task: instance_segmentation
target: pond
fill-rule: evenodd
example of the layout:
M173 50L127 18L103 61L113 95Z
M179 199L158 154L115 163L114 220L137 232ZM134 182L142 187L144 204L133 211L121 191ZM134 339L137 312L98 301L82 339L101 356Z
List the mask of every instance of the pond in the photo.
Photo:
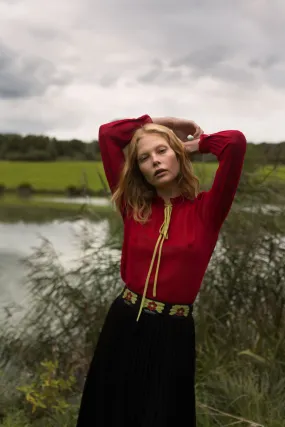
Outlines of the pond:
M68 220L63 217L60 208L49 220L49 215L43 216L44 220L38 220L33 223L33 211L30 212L32 219L26 217L27 211L24 207L19 210L17 215L12 222L0 220L0 319L12 303L21 306L24 304L25 294L23 284L26 272L26 268L23 264L22 260L30 255L35 249L41 245L43 238L48 239L59 256L61 262L66 268L71 267L75 260L79 254L78 240L76 236L79 234L84 226L88 225L95 240L99 243L103 243L107 236L110 228L109 220L101 215L100 219L93 220L85 219L75 219ZM94 206L107 206L111 204L108 199L97 199L88 199L88 203ZM70 199L58 198L44 198L45 201L64 204L70 203ZM75 199L71 202L80 205L86 203L86 199ZM44 212L48 214L49 208ZM58 219L53 217L58 215Z
M26 208L20 208L17 213L12 222L0 220L0 318L7 310L3 307L8 307L13 303L23 305L25 296L23 282L26 271L21 260L31 254L35 247L39 247L43 238L49 240L58 254L63 265L67 268L72 265L78 256L78 239L76 236L87 221L93 237L96 242L102 242L107 238L112 223L106 212L106 218L102 212L100 218L86 219L66 219L66 215L62 216L62 209L69 204L71 199L65 198L49 198L40 199L55 205L60 204L63 208L56 210L50 217L50 207L43 209L35 215L36 221L33 220L33 209L29 212L28 217L22 214ZM87 201L90 206L98 206L102 207L110 205L110 201L107 199L89 198ZM263 210L269 213L278 211L279 207L265 205ZM86 203L86 199L72 199L72 203L80 205ZM254 206L249 208L241 208L245 210L255 211ZM75 216L72 211L70 216ZM43 212L47 214L43 216Z

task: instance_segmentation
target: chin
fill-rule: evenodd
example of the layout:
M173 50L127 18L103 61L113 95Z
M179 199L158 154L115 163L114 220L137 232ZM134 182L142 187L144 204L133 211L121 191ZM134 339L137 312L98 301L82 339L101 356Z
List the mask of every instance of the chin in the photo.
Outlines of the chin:
M175 180L167 178L166 176L165 178L163 178L158 182L156 182L154 186L159 189L167 187L172 186Z

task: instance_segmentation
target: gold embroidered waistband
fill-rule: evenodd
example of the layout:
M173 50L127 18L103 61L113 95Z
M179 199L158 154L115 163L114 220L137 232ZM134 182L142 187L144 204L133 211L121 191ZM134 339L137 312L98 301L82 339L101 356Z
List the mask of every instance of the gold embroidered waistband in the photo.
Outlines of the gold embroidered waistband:
M193 306L191 304L187 305L165 303L150 299L144 297L144 301L142 305L142 310L151 314L166 314L171 316L183 318L183 317L187 317L191 314L193 310ZM125 303L131 306L136 306L140 307L141 303L142 297L125 287L121 295Z

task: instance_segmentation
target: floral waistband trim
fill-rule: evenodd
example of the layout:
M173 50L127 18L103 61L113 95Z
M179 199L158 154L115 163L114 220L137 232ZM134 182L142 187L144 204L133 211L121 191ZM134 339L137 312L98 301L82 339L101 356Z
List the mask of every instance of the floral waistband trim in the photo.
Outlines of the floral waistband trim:
M145 299L143 305L143 310L149 313L156 314L167 314L171 316L180 317L188 317L192 307L191 305L166 304L161 302L146 298ZM130 305L134 305L138 304L140 299L139 295L133 292L126 288L125 288L123 292L122 297L126 303Z

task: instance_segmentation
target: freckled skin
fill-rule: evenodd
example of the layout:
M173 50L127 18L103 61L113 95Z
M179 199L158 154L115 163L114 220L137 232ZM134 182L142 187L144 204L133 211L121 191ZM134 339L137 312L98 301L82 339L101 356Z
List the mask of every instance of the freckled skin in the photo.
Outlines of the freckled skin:
M142 137L138 143L138 152L137 156L139 168L147 181L157 189L157 192L167 192L172 194L176 192L178 188L176 180L180 170L180 166L176 154L165 139L162 136L154 134L149 134ZM155 176L155 172L159 169L165 169L165 172Z

